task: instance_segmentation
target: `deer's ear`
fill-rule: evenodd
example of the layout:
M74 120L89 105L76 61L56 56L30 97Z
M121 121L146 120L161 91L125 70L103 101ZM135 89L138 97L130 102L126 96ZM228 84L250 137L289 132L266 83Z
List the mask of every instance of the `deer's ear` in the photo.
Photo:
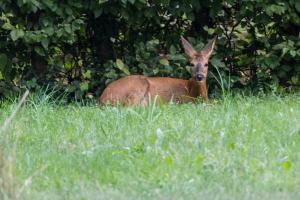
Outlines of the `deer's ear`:
M202 48L201 54L208 60L212 53L215 45L216 39L216 37L213 38L213 39L209 41L203 49Z
M186 54L191 58L193 58L197 53L192 46L186 39L181 36L181 41L184 48Z

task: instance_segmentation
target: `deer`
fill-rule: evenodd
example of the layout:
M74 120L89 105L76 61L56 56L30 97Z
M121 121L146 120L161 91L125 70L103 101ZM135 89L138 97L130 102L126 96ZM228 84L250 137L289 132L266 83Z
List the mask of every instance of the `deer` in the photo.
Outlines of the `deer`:
M148 105L151 101L155 100L155 102L176 102L177 104L193 102L200 97L206 102L208 102L208 98L206 81L208 73L208 63L214 48L216 40L216 37L209 41L200 52L197 52L189 42L185 38L181 36L181 40L185 53L188 57L191 64L190 70L191 78L188 80L166 77L149 77L142 75L129 75L110 83L104 90L99 99L99 105L106 105L104 104L116 105L120 104L125 106L134 105Z

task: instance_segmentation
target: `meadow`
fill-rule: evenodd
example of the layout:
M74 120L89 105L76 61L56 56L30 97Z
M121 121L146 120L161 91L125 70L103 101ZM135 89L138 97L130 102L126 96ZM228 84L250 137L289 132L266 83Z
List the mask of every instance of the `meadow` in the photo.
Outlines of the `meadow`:
M1 133L2 144L0 170L0 195L1 199L143 199L300 199L300 95L253 97L231 97L221 101L213 101L208 104L203 103L179 105L166 104L158 106L138 107L98 107L92 104L65 104L58 101L49 100L49 96L45 95L38 98L29 98L24 106L13 120L7 131L7 138ZM0 125L16 107L16 101L0 102Z

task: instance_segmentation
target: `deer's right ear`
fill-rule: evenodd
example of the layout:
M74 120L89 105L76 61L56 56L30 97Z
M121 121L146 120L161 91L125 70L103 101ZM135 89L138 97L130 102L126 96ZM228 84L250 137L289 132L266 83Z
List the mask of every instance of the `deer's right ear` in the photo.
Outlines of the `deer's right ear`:
M186 54L191 58L193 58L197 53L192 46L186 39L181 36L181 41L184 48Z

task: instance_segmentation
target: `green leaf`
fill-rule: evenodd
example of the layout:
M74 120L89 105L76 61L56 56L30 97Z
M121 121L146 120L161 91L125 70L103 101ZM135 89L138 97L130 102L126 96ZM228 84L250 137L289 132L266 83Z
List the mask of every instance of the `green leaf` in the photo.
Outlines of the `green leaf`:
M282 165L283 169L287 171L290 170L290 169L292 165L290 161L286 161L282 163Z
M293 76L291 79L292 84L296 84L294 85L299 84L299 80L300 81L298 76Z
M50 26L44 29L45 33L49 36L52 36L55 32L54 27Z
M124 64L122 60L118 59L116 59L116 64L118 68L124 68Z
M3 68L7 65L8 59L6 54L1 53L0 56L0 69L5 69Z
M174 45L171 45L170 48L169 52L170 50L170 54L175 55L176 53L176 49Z
M50 25L50 20L52 19L48 18L44 17L46 18L44 18L41 20L43 25L46 26L46 27Z
M274 45L273 48L275 50L280 50L284 48L285 46L286 48L287 43L285 42L281 42L281 43Z
M65 10L68 15L72 15L73 13L72 9L70 7L66 7L66 9Z
M41 43L44 48L44 49L48 49L49 41L49 39L47 38L43 38L41 41Z
M205 25L203 29L210 35L214 34L215 30L216 29L210 28L209 28L206 26Z
M130 73L127 66L124 64L122 60L118 59L116 59L116 64L117 68L121 70L121 71L127 75L130 75Z
M45 53L42 47L38 46L37 45L34 49L36 53L37 53L41 56L45 56Z
M165 58L163 58L159 60L159 63L165 66L169 66L169 61Z
M15 27L10 23L7 22L3 24L2 27L3 29L8 30L13 30Z
M108 2L110 0L100 0L98 1L100 5L101 4Z
M15 29L10 32L11 38L13 41L19 40L18 39L23 37L25 34L23 30L19 29Z
M288 48L284 47L282 50L282 56L283 56L290 50Z
M64 28L65 31L70 34L71 32L72 34L72 30L70 24L66 24Z
M95 18L99 18L97 17L101 16L102 12L103 14L103 9L101 8L97 10L94 10L94 14Z
M87 91L89 87L88 83L84 82L80 83L80 90L83 91Z
M83 72L83 77L87 79L90 79L91 77L91 72L92 71L88 70L84 73Z
M216 58L212 58L210 62L214 67L219 68L224 68L225 66L225 65L221 60Z
M175 55L170 54L169 56L168 54L168 59L172 61L184 61L187 59L181 54L173 54Z
M291 50L290 53L291 56L294 57L296 56L297 52L295 50Z
M272 16L274 14L281 15L285 13L286 9L287 8L283 5L278 5L275 4L267 6L266 10L266 14L270 16Z
M295 2L295 7L298 12L300 12L300 2L298 1Z

